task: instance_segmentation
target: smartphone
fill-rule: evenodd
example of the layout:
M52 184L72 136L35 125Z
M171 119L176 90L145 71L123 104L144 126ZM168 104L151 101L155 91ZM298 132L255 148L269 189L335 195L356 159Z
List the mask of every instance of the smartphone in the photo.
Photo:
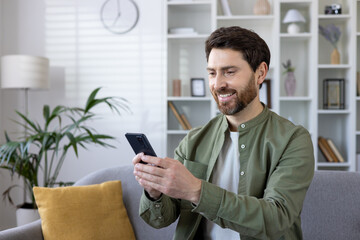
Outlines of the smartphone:
M136 154L143 152L146 155L154 156L156 157L157 156L150 143L145 135L146 134L138 133L126 133L125 135L127 139L135 153Z

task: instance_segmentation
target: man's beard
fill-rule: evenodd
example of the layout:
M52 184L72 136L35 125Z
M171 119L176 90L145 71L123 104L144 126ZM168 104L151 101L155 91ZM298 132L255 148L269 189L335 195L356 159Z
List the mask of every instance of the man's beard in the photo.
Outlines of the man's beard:
M257 96L257 89L255 85L254 84L255 76L253 75L249 80L247 86L239 92L238 93L235 89L221 88L217 90L212 90L212 94L217 104L220 111L225 115L233 115L241 111L247 107ZM234 93L235 91L236 96L235 103L233 103L234 99L229 102L220 102L217 96L220 94Z

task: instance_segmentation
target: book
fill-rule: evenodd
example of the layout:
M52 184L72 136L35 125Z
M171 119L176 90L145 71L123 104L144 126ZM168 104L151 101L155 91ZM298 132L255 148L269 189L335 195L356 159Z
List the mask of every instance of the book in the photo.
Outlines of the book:
M326 139L320 136L319 135L318 141L318 145L325 158L328 162L338 162L338 160L336 156L331 149Z
M188 120L186 116L184 115L186 114L181 114L180 116L185 124L187 128L187 130L190 130L192 128L191 125Z
M340 153L338 149L335 145L331 139L327 139L327 141L332 151L333 151L337 158L339 162L344 162L344 159Z
M182 118L172 101L169 101L168 104L169 106L176 118L177 119L184 130L188 130L188 127L184 121L183 116Z
M230 7L228 0L221 0L221 4L224 16L232 16L231 10Z

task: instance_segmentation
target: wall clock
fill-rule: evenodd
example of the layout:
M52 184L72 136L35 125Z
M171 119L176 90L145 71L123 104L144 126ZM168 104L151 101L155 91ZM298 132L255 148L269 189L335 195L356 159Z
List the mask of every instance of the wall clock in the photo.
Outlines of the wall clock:
M102 23L105 28L112 33L117 34L124 34L134 29L138 22L139 18L139 8L134 0L106 0L101 7L100 14L100 18Z

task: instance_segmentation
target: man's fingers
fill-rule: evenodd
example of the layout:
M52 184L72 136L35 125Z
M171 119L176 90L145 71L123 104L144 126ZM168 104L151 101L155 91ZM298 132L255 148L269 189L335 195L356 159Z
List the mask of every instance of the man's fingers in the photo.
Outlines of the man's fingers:
M140 177L138 178L144 179L151 182L161 183L161 175L159 175L155 173L157 171L138 171L135 167L135 176ZM146 166L141 166L139 167L143 168L147 167L156 168L158 167ZM158 169L154 169L156 170Z
M164 191L164 187L161 185L155 182L149 181L147 181L147 180L143 178L139 178L138 183L139 181L139 183L145 190L149 189L159 191L157 192L162 192Z
M142 155L141 158L142 161L146 163L158 166L162 167L160 165L161 163L160 158L147 155Z
M141 161L141 157L145 154L142 153L137 154L135 157L134 157L132 161L133 165L134 165L140 162Z
M170 167L174 160L169 158L163 158L155 157L147 155L143 155L142 157L141 155L141 160L149 164L156 165L158 167L166 169Z

